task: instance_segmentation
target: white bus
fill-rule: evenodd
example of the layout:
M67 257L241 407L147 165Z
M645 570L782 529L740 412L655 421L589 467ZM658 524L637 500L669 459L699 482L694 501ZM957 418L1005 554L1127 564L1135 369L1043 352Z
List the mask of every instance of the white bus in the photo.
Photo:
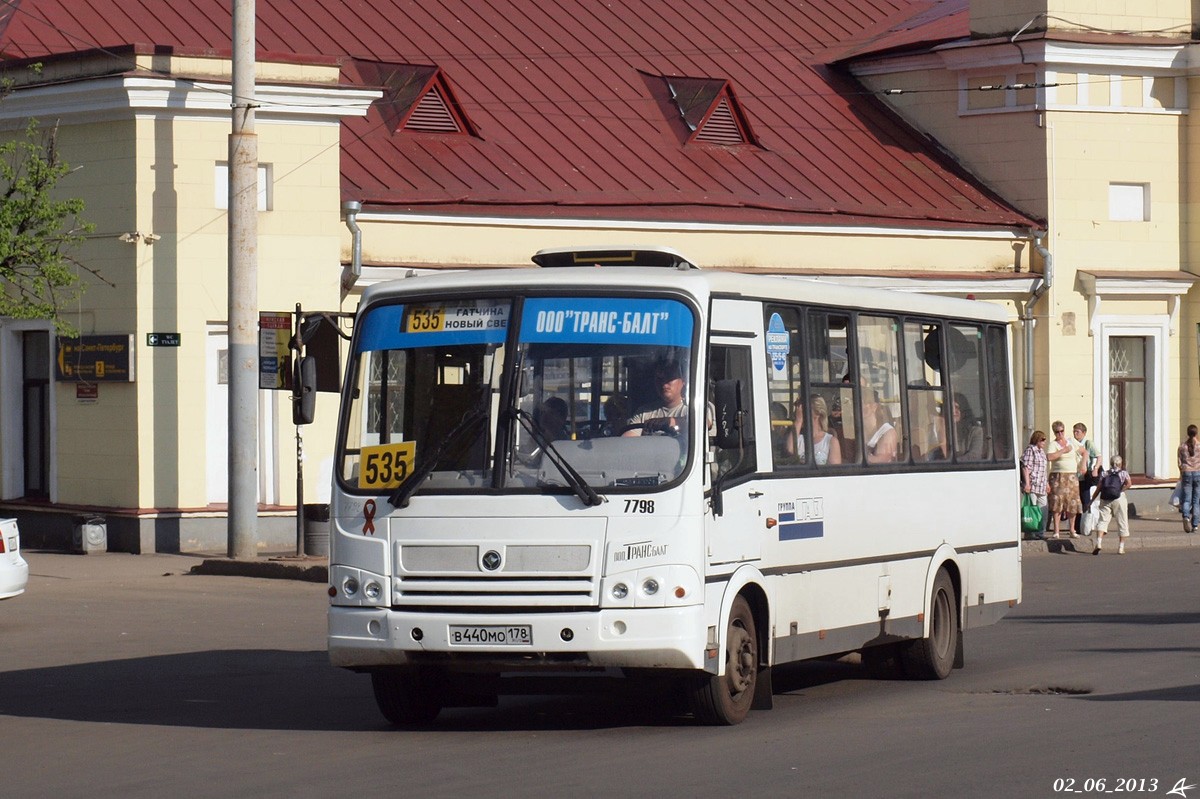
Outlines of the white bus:
M535 267L413 277L368 288L357 315L339 425L332 508L328 645L333 665L370 673L379 709L395 725L430 723L444 707L494 703L502 672L592 670L669 679L685 691L697 720L736 725L752 707L770 707L773 665L860 651L868 669L921 679L942 679L963 662L963 631L996 621L1021 600L1018 488L1005 312L987 303L698 269L669 249L539 251Z

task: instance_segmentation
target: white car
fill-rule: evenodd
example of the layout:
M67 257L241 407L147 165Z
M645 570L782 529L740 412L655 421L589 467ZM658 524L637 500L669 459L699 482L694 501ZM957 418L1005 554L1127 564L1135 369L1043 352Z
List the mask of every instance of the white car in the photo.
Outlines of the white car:
M24 592L28 579L29 568L27 562L20 556L20 537L16 519L0 519L0 600L14 597Z

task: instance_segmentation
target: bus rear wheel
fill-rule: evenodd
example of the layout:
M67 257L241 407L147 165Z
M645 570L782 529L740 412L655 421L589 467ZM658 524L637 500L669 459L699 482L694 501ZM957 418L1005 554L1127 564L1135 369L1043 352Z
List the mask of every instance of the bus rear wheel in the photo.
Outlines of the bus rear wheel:
M759 670L759 652L756 629L752 612L743 596L735 599L731 610L726 633L724 675L706 675L693 687L691 702L695 718L703 724L734 725L744 720L753 703Z
M959 633L956 592L947 572L941 568L935 578L931 596L929 630L928 636L908 643L901 650L900 655L905 674L912 679L945 679L952 672L957 650Z
M443 708L444 684L443 675L433 670L416 667L398 667L378 670L371 672L372 687L378 708L389 722L397 726L413 726L430 724Z

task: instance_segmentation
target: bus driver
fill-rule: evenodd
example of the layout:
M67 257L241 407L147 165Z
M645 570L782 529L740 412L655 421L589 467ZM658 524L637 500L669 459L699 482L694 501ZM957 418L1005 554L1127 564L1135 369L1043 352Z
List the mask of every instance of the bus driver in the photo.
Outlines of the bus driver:
M661 401L661 405L644 408L629 419L630 428L623 433L624 436L639 436L645 433L678 435L687 416L687 406L684 400L685 382L678 360L667 360L656 365L655 379Z

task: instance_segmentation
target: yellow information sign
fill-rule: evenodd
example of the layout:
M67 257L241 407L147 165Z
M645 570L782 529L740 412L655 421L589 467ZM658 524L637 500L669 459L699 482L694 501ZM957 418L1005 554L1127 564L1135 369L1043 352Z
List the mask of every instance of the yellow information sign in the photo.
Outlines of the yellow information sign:
M358 480L359 489L385 489L397 487L411 474L415 459L415 442L401 442L389 444L363 447L360 454L360 466Z
M444 306L418 306L410 309L407 316L405 332L412 333L440 332L445 329L446 310Z

